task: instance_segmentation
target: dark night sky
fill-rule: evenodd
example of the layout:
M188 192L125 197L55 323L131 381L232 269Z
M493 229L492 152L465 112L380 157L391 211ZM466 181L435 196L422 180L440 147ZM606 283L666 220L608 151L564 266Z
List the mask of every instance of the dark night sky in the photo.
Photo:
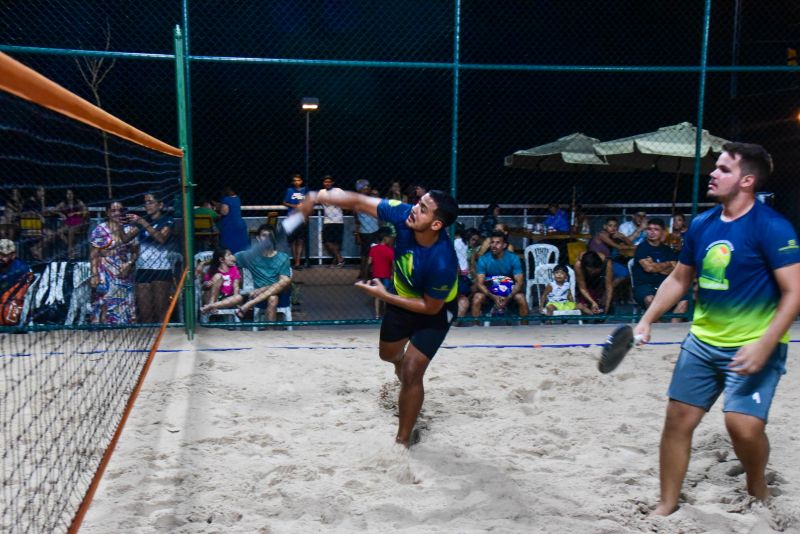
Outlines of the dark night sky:
M302 96L318 96L322 108L311 116L311 186L318 186L322 174L333 174L344 188L365 177L384 189L393 179L449 189L452 107L452 71L439 69L310 66L193 62L191 70L195 180L204 194L215 194L226 181L239 191L245 203L278 203L291 173L304 171L305 121L298 104ZM582 202L670 202L673 178L649 172L630 175L539 175L502 167L503 156L577 131L606 140L648 131L685 121L696 122L698 75L693 73L607 73L490 71L465 69L461 72L458 159L459 201L468 203L565 201L571 196L570 184L578 185ZM191 53L197 55L385 61L448 62L452 57L454 16L452 2L343 0L217 1L190 2ZM461 62L554 65L693 65L699 62L703 3L662 0L599 2L573 0L503 1L462 1ZM93 2L29 0L6 0L0 7L0 44L52 47L103 49L102 28L108 20L114 51L172 53L172 30L180 21L180 2L159 0ZM797 74L747 74L737 76L738 96L730 98L730 74L709 74L704 126L718 136L763 142L775 155L777 171L773 186L785 211L797 212L797 199L795 149L799 126L789 118L797 111ZM177 143L173 64L169 61L119 60L100 89L105 109L169 143ZM740 64L783 65L800 21L800 9L792 2L743 2ZM72 58L25 54L13 55L84 97L89 95ZM732 2L713 2L709 64L731 65ZM689 177L682 179L681 199L689 198Z

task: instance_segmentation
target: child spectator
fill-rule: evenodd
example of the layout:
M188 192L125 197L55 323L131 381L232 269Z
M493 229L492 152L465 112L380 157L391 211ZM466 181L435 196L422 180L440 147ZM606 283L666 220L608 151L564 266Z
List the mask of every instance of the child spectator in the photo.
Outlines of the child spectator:
M372 277L373 281L380 281L389 291L392 281L392 266L394 259L394 237L388 228L384 227L379 229L379 242L371 246L368 256L368 264L371 268ZM382 309L383 303L380 299L376 298L374 302L375 318L379 320L382 316Z
M544 291L546 304L542 310L546 315L552 315L554 311L563 311L576 309L576 305L572 294L570 288L568 271L564 265L557 265L553 270L553 282L546 285Z
M236 258L229 249L216 248L210 261L199 264L196 275L202 275L203 305L239 294L241 285L242 276L236 264Z

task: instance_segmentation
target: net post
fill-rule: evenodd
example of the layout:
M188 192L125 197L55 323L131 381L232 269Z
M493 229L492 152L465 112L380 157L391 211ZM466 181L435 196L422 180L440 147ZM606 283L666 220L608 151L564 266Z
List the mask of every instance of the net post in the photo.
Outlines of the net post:
M191 150L188 138L189 134L188 117L188 88L186 82L186 72L187 66L184 51L184 41L180 26L176 24L174 35L176 80L176 96L178 112L179 144L183 150L182 167L182 189L185 265L190 266L190 274L187 278L184 287L184 306L185 328L188 339L193 340L196 327L195 302L194 257L193 191L191 160Z

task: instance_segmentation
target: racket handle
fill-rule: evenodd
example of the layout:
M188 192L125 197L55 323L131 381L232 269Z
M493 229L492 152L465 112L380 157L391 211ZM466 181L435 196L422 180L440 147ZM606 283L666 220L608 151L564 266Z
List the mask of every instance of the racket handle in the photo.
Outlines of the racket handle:
M296 212L285 218L282 224L283 229L286 234L290 234L300 226L304 222L304 218L303 214L299 212Z
M636 346L642 345L644 337L641 335L635 335L633 339L635 347Z

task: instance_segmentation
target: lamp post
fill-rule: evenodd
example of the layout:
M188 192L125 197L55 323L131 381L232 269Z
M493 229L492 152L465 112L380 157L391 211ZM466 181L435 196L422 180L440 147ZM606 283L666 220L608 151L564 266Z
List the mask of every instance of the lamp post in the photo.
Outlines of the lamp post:
M305 143L305 174L304 178L308 184L310 182L309 169L310 143L310 113L318 109L319 107L319 99L314 97L303 97L301 101L301 109L305 112L306 118Z

